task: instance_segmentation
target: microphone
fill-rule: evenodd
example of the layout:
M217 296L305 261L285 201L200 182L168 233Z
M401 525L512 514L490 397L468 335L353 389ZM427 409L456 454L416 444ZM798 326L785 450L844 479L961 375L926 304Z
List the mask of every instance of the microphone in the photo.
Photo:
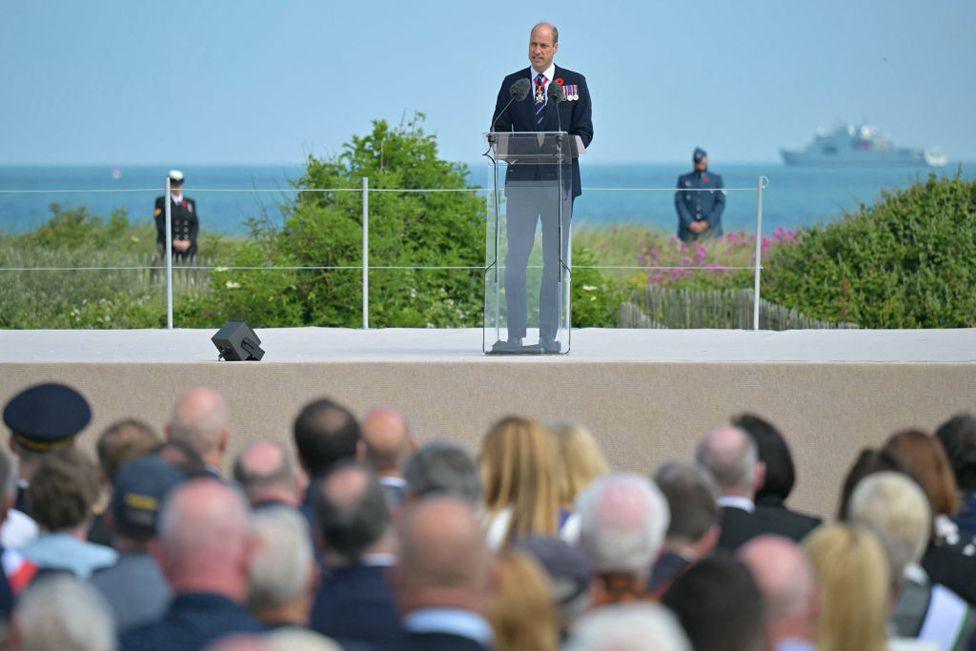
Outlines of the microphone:
M494 131L497 121L513 102L524 100L529 94L531 87L530 81L526 78L521 78L514 82L509 88L510 99L506 105L501 109L493 119L490 131Z
M548 100L553 103L557 116L558 131L562 131L561 122L561 117L559 111L558 104L566 100L566 96L565 89L559 84L554 81L548 85L547 92Z

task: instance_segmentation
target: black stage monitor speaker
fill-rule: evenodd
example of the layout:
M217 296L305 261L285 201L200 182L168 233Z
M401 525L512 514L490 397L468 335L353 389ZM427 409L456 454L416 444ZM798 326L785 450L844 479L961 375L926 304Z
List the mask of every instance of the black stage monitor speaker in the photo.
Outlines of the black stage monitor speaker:
M244 321L229 321L212 337L212 341L218 350L220 359L231 361L259 361L264 355L263 349L259 346L260 340L252 328Z

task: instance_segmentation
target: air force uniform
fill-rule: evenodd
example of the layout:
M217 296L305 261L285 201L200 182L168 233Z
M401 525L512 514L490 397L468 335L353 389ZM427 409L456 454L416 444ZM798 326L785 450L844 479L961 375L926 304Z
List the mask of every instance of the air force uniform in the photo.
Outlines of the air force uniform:
M722 177L707 170L703 171L696 171L679 176L677 184L677 191L675 195L675 205L678 216L678 238L685 242L694 241L704 237L717 237L723 235L721 219L726 201ZM688 228L695 221L706 221L710 227L702 233L696 234ZM695 152L695 162L706 156L705 152L698 148ZM715 189L713 192L700 191L705 189Z

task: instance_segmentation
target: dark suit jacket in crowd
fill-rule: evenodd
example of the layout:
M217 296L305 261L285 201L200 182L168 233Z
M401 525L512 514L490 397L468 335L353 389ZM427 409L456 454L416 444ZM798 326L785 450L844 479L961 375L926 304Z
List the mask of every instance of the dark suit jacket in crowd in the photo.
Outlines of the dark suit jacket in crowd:
M798 531L805 531L800 538L804 537L823 523L821 518L789 509L781 499L773 496L767 496L756 500L756 512L765 517L781 521L792 529L794 528Z
M690 561L681 555L671 551L664 551L653 566L650 578L648 582L648 592L653 595L659 594L666 590L669 585L682 573L691 565Z
M423 633L407 632L394 648L400 651L488 651L486 647L475 641L468 638L452 634L435 632Z
M492 130L500 132L508 131L523 132L546 131L558 131L561 123L563 131L580 137L585 147L589 147L593 137L592 112L591 101L585 78L582 74L556 66L552 83L562 80L564 86L576 86L578 99L560 102L557 110L551 101L545 106L543 124L539 126L536 119L534 96L531 91L525 99L513 102L508 108L502 111L511 98L510 87L519 79L529 80L538 73L528 67L504 77L493 114L498 116ZM538 180L545 177L546 167L524 163L508 167L505 182ZM574 159L572 165L572 194L574 198L581 194L581 181L578 161Z
M721 533L718 543L718 548L733 553L742 545L753 538L765 534L770 534L782 536L800 542L810 530L808 523L794 521L788 518L782 518L777 514L764 513L758 510L752 513L739 508L729 507L722 507Z
M387 578L388 567L358 564L332 570L323 580L316 595L310 620L310 628L339 642L364 642L383 647L399 638L399 627L392 588Z
M955 548L942 546L930 545L923 556L921 564L932 582L941 584L956 593L971 605L976 607L976 556L967 556Z
M132 629L120 636L120 651L194 651L202 649L220 637L232 633L256 633L265 631L265 627L252 617L243 607L224 596L204 593L191 593L177 596L171 603L161 621Z

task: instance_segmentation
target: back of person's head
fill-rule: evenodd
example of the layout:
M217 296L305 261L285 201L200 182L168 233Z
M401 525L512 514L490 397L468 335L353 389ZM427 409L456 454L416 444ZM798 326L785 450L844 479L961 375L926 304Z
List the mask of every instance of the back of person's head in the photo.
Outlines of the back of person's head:
M691 646L685 633L672 613L660 605L646 603L614 605L603 607L584 616L578 621L566 646L565 651L691 651Z
M803 548L793 541L783 537L766 534L752 539L739 548L737 556L749 569L759 588L763 598L766 635L771 648L777 648L779 642L786 640L812 640L819 611L819 594L813 567Z
M214 389L203 387L198 387L188 391L180 396L175 404L167 430L168 438L186 443L205 459L222 455L228 446L230 429L228 408L222 395Z
M755 414L745 413L732 418L731 424L747 433L757 446L758 457L765 467L764 483L755 496L757 500L767 496L785 501L793 489L795 482L795 468L791 452L785 439L779 430L770 422Z
M236 458L233 468L233 479L238 483L252 505L258 505L270 502L277 502L297 506L301 503L302 482L288 450L277 441L263 440L250 443Z
M139 419L125 419L110 425L99 437L96 448L99 463L106 479L110 484L114 484L117 473L127 462L147 454L160 443L161 439L151 427Z
M644 477L631 474L611 474L595 481L581 494L577 501L580 520L580 547L588 557L595 571L599 573L626 573L645 580L660 549L670 520L667 502L659 489Z
M248 581L248 563L252 548L248 508L243 496L236 490L214 479L204 478L188 481L171 491L160 516L155 554L174 592L221 592L241 602L246 596Z
M837 520L844 521L848 519L848 511L850 499L856 486L866 477L879 472L890 471L908 474L905 466L891 453L886 450L881 450L870 448L863 448L848 471L843 482L838 505Z
M187 479L193 479L213 476L207 470L206 464L197 452L185 442L170 440L159 444L150 451L149 455L160 459L171 466L181 471Z
M711 473L722 495L733 495L754 498L756 487L761 483L762 467L758 459L758 448L749 435L737 427L725 426L714 431L704 437L698 445L695 455L696 462Z
M954 516L959 508L957 487L951 466L939 439L919 430L905 430L892 435L883 448L894 455L905 467L907 471L922 487L926 494L934 515Z
M948 457L953 470L958 487L965 491L976 491L976 417L972 414L958 414L938 427L935 434L942 444Z
M758 586L745 564L722 554L702 559L679 576L663 596L662 601L678 618L695 651L758 651L764 648L763 603Z
M354 415L346 408L326 398L321 398L306 405L297 416L293 426L293 434L300 461L310 477L317 478L323 475L338 461L355 458L360 437L360 426Z
M398 521L398 561L392 574L399 611L405 613L427 608L455 608L482 613L487 605L491 560L479 512L466 501L451 496L432 496L409 504L404 508Z
M609 473L610 468L596 440L587 428L572 423L557 423L549 427L556 433L563 469L561 491L562 508L572 511L577 495L595 479Z
M518 417L507 417L494 425L484 437L480 457L481 473L485 489L485 503L490 512L496 513L509 508L513 511L506 538L507 543L530 535L551 535L557 532L559 523L561 466L553 434L534 421Z
M555 606L551 598L547 578L544 571L532 557L518 551L504 551L497 557L495 568L495 588L489 607L489 619L495 634L495 648L499 651L514 651L522 649L544 651L556 651L559 647L558 626Z
M73 530L89 522L93 516L92 509L100 494L101 489L99 468L89 456L77 448L66 448L46 454L41 460L36 473L27 490L27 494L32 516L41 528L49 532L63 532Z
M666 499L670 515L670 520L666 534L667 541L685 544L697 544L710 532L716 532L720 517L720 512L717 502L718 493L713 480L707 472L694 464L678 462L669 462L664 464L655 472L654 481Z
M929 540L932 524L932 516L927 498L923 492L913 480L901 473L887 471L871 475L860 482L853 492L848 509L848 517L851 522L864 525L876 535L884 547L887 555L892 582L896 586L902 584L906 567L920 561Z
M483 504L483 489L478 469L473 458L464 448L446 441L433 441L422 446L410 456L404 469L404 478L406 482L406 500L411 500L436 495L453 496L467 501L477 508Z
M41 578L21 596L14 612L11 629L6 648L18 651L114 651L117 647L115 625L109 608L99 591L71 576L60 574Z
M297 510L283 506L276 506L256 511L251 518L254 548L249 567L250 587L248 601L249 609L260 617L262 613L301 600L310 600L315 568L315 560L306 519Z
M887 560L882 545L865 526L853 524L822 525L804 540L821 589L821 611L815 638L817 648L841 651L882 651L887 648L886 625L891 595Z
M334 561L341 563L355 563L387 534L391 523L389 509L383 489L370 467L350 461L337 464L318 485L315 500L316 519L319 527L323 545Z
M417 444L411 434L405 417L397 410L390 408L375 408L369 412L363 420L361 430L365 461L379 474L397 474L401 469L408 456L412 453Z

